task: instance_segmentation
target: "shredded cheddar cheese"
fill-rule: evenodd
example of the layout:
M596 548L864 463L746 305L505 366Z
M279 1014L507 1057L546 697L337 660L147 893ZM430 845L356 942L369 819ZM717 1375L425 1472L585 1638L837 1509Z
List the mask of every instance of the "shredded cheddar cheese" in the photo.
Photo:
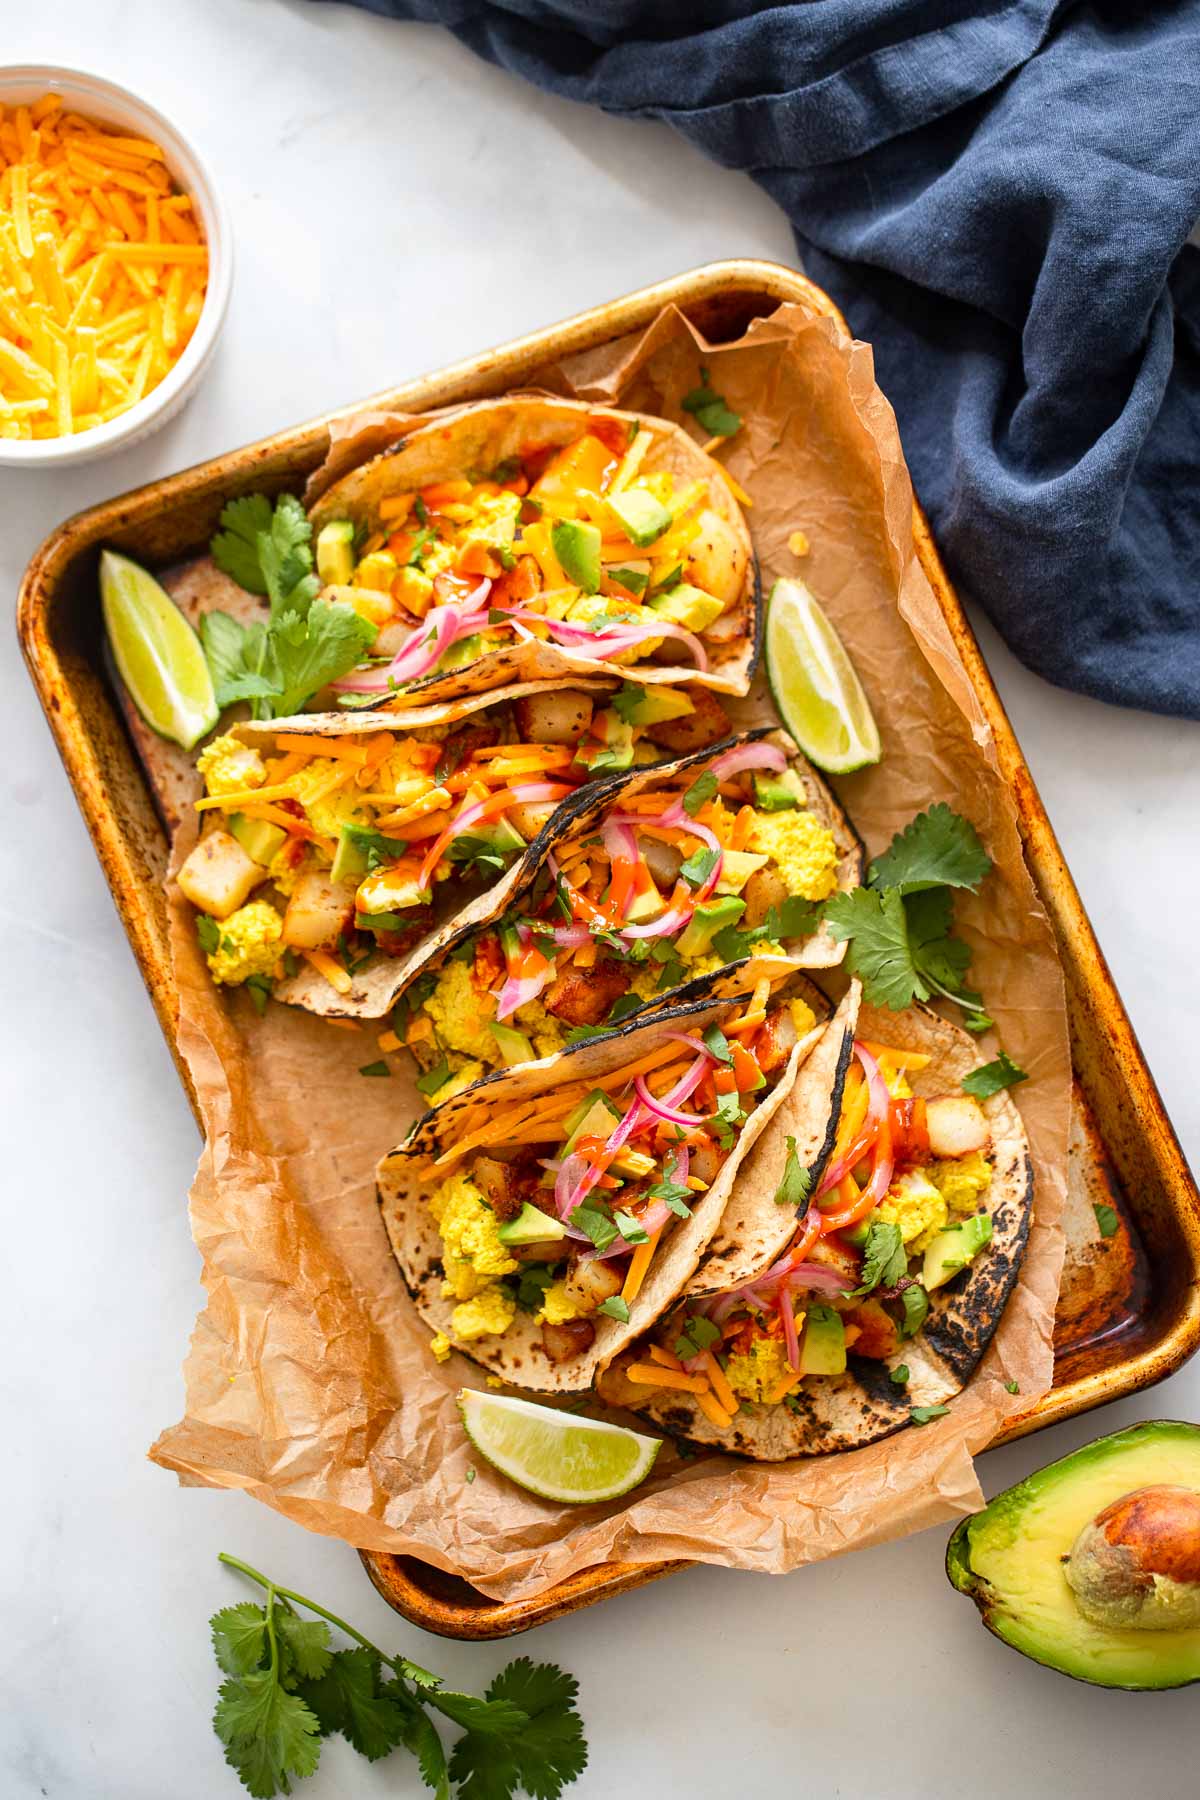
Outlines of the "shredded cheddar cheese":
M61 95L47 94L31 106L0 107L0 438L44 439L84 432L125 412L159 384L183 353L203 310L208 278L208 255L190 197L176 190L160 147L149 140L122 135L65 109Z

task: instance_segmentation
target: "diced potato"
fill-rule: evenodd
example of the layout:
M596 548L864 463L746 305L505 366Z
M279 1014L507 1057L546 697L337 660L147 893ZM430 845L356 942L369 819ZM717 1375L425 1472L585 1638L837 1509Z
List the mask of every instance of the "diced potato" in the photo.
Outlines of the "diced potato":
M684 579L722 602L723 607L731 607L741 593L746 569L745 549L731 525L714 510L705 508L699 515L697 535L690 548L684 566Z
M334 882L327 873L308 871L298 878L284 915L282 941L285 946L310 950L335 948L340 935L352 924L355 906L355 887L352 881Z
M743 896L747 907L741 923L743 929L755 928L764 923L771 908L781 910L789 897L789 891L783 879L776 870L766 867L755 870L746 883Z
M527 844L532 842L555 810L555 802L519 803L510 806L506 811L506 817L525 840Z
M222 921L242 906L255 888L268 878L268 871L251 857L230 833L217 829L203 836L178 872L179 885L186 898L198 909Z
M581 739L591 722L594 704L588 695L573 689L549 689L540 693L523 696L513 703L514 716L522 741L527 743L574 744Z
M653 723L646 728L646 736L660 746L677 754L687 754L719 742L733 730L732 722L720 699L708 689L692 685L687 691L694 709L686 715Z
M984 1149L989 1144L990 1132L988 1122L978 1101L970 1095L953 1095L930 1098L926 1104L926 1122L931 1153L937 1157L955 1158L965 1156Z
M624 1283L624 1277L614 1261L603 1261L593 1258L580 1258L571 1268L565 1280L565 1291L572 1301L590 1311L595 1309L607 1299L619 1293Z
M589 1320L574 1319L557 1325L543 1322L542 1331L543 1346L548 1359L556 1364L566 1362L586 1351L595 1340L595 1327Z

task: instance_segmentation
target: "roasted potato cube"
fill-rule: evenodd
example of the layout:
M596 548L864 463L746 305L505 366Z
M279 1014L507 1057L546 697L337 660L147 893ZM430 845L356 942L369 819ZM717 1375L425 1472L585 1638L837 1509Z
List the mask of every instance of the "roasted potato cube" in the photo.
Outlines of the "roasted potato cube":
M579 742L591 723L594 704L588 695L577 690L548 688L545 692L523 696L513 701L513 713L522 742L571 745Z
M355 908L355 884L351 881L334 882L328 874L320 871L309 871L299 876L284 915L282 941L285 946L301 949L331 949L336 947L338 939L352 924Z
M252 859L232 835L222 830L215 830L202 837L181 867L178 877L179 886L187 899L200 910L222 920L242 906L254 889L268 878L268 870Z
M676 754L685 754L714 745L730 734L733 728L728 714L718 698L710 690L690 684L686 691L695 709L686 715L646 726L646 737L654 743Z

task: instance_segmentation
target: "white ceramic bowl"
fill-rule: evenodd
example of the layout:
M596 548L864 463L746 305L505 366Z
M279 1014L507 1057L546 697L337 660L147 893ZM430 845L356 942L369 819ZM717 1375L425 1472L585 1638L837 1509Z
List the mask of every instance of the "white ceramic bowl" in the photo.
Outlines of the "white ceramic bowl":
M163 380L137 404L114 419L74 436L36 440L0 439L0 464L16 468L59 467L85 461L142 439L177 413L191 396L209 364L226 315L232 278L232 236L226 212L205 163L178 130L154 107L105 77L51 64L0 66L0 104L32 103L48 92L61 93L75 111L109 126L156 141L164 150L168 169L181 190L192 196L209 249L209 279L203 311L186 349Z

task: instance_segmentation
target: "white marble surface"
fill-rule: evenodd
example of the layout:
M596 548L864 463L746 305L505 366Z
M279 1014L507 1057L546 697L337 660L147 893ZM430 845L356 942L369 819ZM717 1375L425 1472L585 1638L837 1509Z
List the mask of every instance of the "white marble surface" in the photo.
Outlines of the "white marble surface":
M216 1685L205 1620L242 1591L214 1560L227 1547L471 1687L481 1686L510 1651L424 1639L388 1612L343 1546L312 1538L245 1498L181 1489L143 1456L156 1431L180 1413L179 1365L201 1292L183 1203L197 1148L193 1124L11 637L1 668L0 834L8 1295L2 1311L0 1534L3 1558L0 1790L10 1800L205 1800L239 1792L208 1725ZM0 476L0 566L9 595L40 537L76 508L398 379L437 366L634 286L725 255L793 256L786 222L747 181L710 167L662 127L622 123L541 97L476 62L444 35L285 0L47 0L4 13L3 56L57 59L116 74L175 116L208 154L234 215L238 261L228 335L211 378L189 412L144 446L66 477ZM778 1580L701 1570L542 1631L520 1647L577 1673L593 1752L579 1800L639 1794L715 1799L746 1789L846 1796L1085 1794L1097 1800L1194 1788L1194 1701L1185 1695L1107 1696L1035 1669L991 1640L942 1577L945 1530ZM1112 710L1053 690L1019 668L985 629L984 646L1185 1147L1200 1148L1194 1053L1197 989L1192 936L1200 795L1200 727ZM989 1493L1098 1432L1145 1416L1200 1414L1200 1364L1158 1390L987 1458L982 1475ZM304 1791L315 1799L419 1791L400 1760L369 1767L337 1741Z

